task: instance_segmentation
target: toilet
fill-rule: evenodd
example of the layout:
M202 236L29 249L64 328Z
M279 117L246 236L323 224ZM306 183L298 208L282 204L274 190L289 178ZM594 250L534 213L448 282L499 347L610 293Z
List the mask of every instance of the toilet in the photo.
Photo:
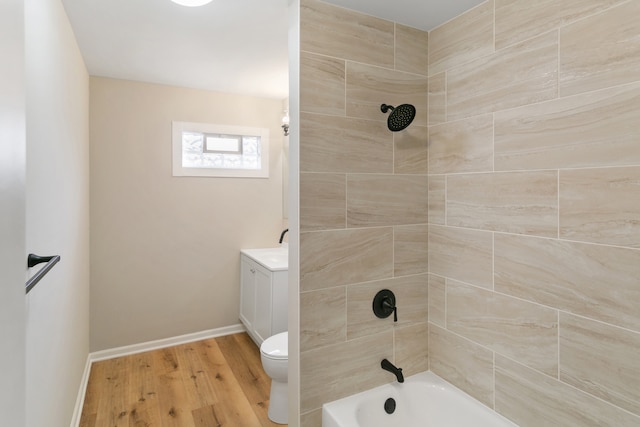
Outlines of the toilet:
M267 338L260 347L262 365L265 372L271 379L270 401L268 409L268 418L275 423L284 424L288 424L288 332L282 332Z

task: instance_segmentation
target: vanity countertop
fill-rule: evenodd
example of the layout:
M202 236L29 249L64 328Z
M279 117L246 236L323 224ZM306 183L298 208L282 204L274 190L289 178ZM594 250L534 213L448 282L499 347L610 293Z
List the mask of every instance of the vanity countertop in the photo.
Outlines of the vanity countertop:
M284 246L279 247L252 249L241 249L241 253L249 257L271 271L281 271L288 270L288 247Z

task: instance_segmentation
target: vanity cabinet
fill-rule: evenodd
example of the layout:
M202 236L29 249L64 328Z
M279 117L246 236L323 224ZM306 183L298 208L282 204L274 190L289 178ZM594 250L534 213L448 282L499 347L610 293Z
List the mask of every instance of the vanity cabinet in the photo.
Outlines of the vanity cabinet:
M277 333L286 331L288 326L287 299L288 269L277 269L265 262L271 269L259 262L260 257L255 254L251 254L251 250L241 252L240 319L249 334L259 347L265 339Z

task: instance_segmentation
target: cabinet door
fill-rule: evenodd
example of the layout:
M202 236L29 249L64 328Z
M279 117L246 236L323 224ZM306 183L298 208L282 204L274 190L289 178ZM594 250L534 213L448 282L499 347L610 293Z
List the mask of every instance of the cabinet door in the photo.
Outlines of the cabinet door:
M270 272L262 268L256 268L256 308L254 326L254 331L261 341L262 341L271 336L271 322L272 280Z
M288 271L277 271L272 274L272 326L271 333L272 335L289 330L288 329Z
M256 302L256 268L255 264L243 256L241 259L241 290L240 313L240 319L246 327L248 331L252 331L254 327Z

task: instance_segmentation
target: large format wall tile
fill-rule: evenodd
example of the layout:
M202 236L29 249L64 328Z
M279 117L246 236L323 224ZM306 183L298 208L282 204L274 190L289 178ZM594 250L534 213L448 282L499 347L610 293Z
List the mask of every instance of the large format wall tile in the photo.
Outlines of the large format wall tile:
M598 427L630 427L640 425L640 418L543 374L523 366L500 355L496 355L495 378L495 410L517 423L520 427L565 426Z
M560 172L560 236L569 239L640 248L640 167L620 167L622 168L570 170Z
M469 230L458 228L429 225L429 264L431 273L491 289L493 288L493 240L492 233L483 231Z
M395 48L396 62L395 67L397 70L419 74L427 75L428 69L428 38L429 34L427 31L423 31L396 23L395 30Z
M493 352L488 349L456 335L431 323L429 329L429 355L430 369L435 373L489 407L493 408L494 381L493 376Z
M446 278L430 274L428 278L428 321L445 329L446 326Z
M486 174L474 174L452 175L447 177L447 196L446 205L447 225L513 233L557 237L558 230L557 171L540 171L538 172L517 172Z
M301 113L300 133L305 136L300 139L300 171L305 172L332 172L391 173L393 169L393 135L388 130L386 124L382 117L378 121L374 121L306 113Z
M428 185L428 207L429 211L428 214L429 224L445 225L446 221L445 217L446 217L445 205L446 201L446 176L442 175L430 175Z
M300 375L301 423L307 427L321 427L321 404L394 380L393 376L379 369L380 361L385 357L404 368L406 376L428 369L427 299L428 245L428 134L427 124L428 80L428 33L315 0L301 0L300 91L300 306ZM370 298L359 300L351 294L352 338L347 341L347 289L357 290L375 281L390 287L405 284L397 293L401 300L400 321L381 334L366 325L372 315ZM410 127L401 132L391 132L387 127L388 115L379 111L382 103L394 105L413 103L418 115ZM357 320L361 308L364 321ZM374 224L389 224L381 228Z
M495 234L495 290L504 293L591 318L640 331L640 280L640 250L520 236Z
M601 398L640 416L640 359L638 352L640 345L640 334L564 313L560 315L560 380Z
M580 21L560 30L560 95L564 96L632 82L640 80L638 72L640 65L640 22L637 18L640 14L640 2L634 0Z
M343 343L302 352L300 356L300 363L302 367L300 375L300 400L301 412L307 412L321 407L323 403L331 401L378 386L390 380L379 367L382 359L386 358L393 362L393 332L390 330L382 333Z
M344 60L314 54L306 52L301 52L300 59L300 111L345 116L345 93L346 65Z
M442 72L437 74L430 76L428 80L428 124L433 125L443 123L446 121L446 73Z
M637 125L640 121L640 84L632 84L550 101L496 113L495 118L495 170L547 169L640 164L640 151L637 146L640 133Z
M467 119L429 127L429 174L440 174L470 172L484 172L493 170L493 117L491 113Z
M392 227L351 230L329 231L300 233L300 288L302 292L391 277L393 273L393 231Z
M391 225L416 224L426 224L428 219L428 176L370 174L372 175L347 175L347 227L365 227Z
M319 427L322 403L392 381L393 376L378 369L383 356L404 368L406 375L429 367L446 379L524 426L637 426L639 401L637 349L640 345L640 234L637 229L640 170L638 135L640 89L639 4L636 0L490 0L428 33L312 0L302 0L301 175L301 400L304 426ZM418 119L404 132L390 133L379 105L407 103L418 107ZM382 284L400 294L399 323L373 317L370 299Z
M406 275L420 274L428 272L428 225L425 224L421 225L394 226L394 277Z
M395 107L402 104L412 104L416 109L416 115L412 125L427 126L427 92L428 80L426 76L408 73L352 62L347 62L346 111L348 116L373 120L385 123L390 112L385 114L381 110L381 104L388 104Z
M346 297L347 293L345 287L340 287L330 288L317 291L305 292L300 294L300 350L304 351L319 347L346 341L346 314L347 310ZM322 310L316 310L317 307L322 307Z
M493 52L493 0L489 0L442 25L432 30L429 39L429 76L437 73L468 62L473 59L487 55Z
M399 174L427 174L428 170L428 128L423 126L413 124L401 132L394 133L394 173Z
M501 50L493 54L476 60L447 72L447 120L454 120L485 113L497 111L555 98L557 94L558 38L556 33L548 33Z
M300 230L303 231L327 229L338 229L346 227L346 175L342 174L308 173L300 173Z
M347 286L347 336L348 340L389 330L398 327L408 326L428 322L428 279L427 274L409 276ZM395 323L393 315L383 319L377 318L372 309L372 303L377 292L383 289L389 289L395 294L398 319Z
M566 24L596 13L624 0L538 0L534 1L528 0L496 0L495 7L495 38L496 50L538 35Z
M399 327L394 329L395 364L402 369L405 377L429 370L428 355L428 324L425 322L414 325L405 327Z
M322 408L301 414L300 419L300 427L321 427L322 423Z
M301 50L334 57L394 68L394 23L316 0L302 0L300 10L300 46Z
M558 376L558 311L535 304L472 286L462 284L451 280L447 280L446 299L446 320L448 329L535 369L553 376Z

